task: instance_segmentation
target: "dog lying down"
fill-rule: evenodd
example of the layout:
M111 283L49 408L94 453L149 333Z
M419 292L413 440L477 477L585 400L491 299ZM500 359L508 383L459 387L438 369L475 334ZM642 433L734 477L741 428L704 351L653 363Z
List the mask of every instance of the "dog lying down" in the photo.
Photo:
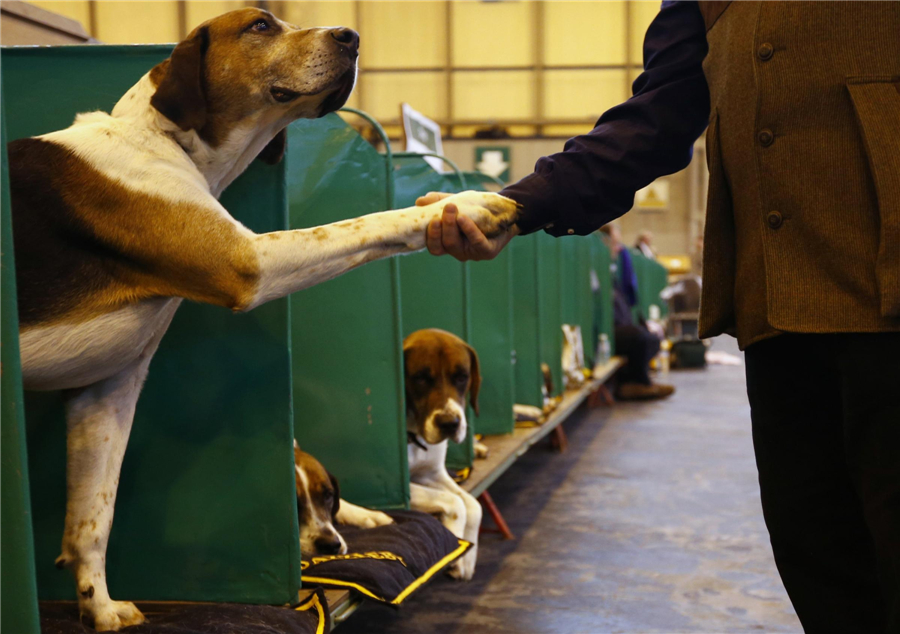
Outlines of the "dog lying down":
M340 498L340 491L337 479L312 455L301 450L295 439L294 443L295 475L302 558L308 559L318 555L347 554L347 545L334 524L370 528L392 524L393 520L383 512L367 509L350 503Z
M478 410L478 395L481 383L480 367L476 351L459 337L443 330L427 329L414 332L404 340L404 354L411 508L437 517L450 532L472 544L468 552L450 566L449 574L459 580L472 580L477 558L477 542L482 516L481 504L453 480L448 473L445 464L449 439L460 444L467 436L466 401L467 395L477 416Z
M67 508L59 565L73 571L80 609L100 632L140 623L145 619L131 602L111 600L107 586L106 555L120 473L137 402L152 358L184 298L242 312L333 278L373 260L424 249L426 227L451 202L488 236L496 236L515 222L519 210L512 200L486 192L465 192L430 205L373 214L320 227L258 235L236 221L218 201L221 192L257 158L277 163L285 148L285 127L296 119L321 117L342 107L356 82L359 35L347 28L300 29L259 8L243 8L204 22L173 50L171 57L147 72L117 103L111 111L79 114L70 128L9 143L10 187L17 282L23 383L28 390L64 390L67 430Z

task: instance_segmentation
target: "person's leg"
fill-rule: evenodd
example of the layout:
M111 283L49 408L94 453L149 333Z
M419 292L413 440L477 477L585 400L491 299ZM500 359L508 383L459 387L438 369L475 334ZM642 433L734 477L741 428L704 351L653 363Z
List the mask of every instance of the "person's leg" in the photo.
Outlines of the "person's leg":
M649 362L657 353L659 349L659 340L651 333L636 325L625 325L615 327L615 342L617 355L625 356L627 360L627 365L620 370L619 379L622 383L632 383L650 386L651 382L648 371Z
M879 574L888 616L888 632L900 632L900 333L880 333L842 336L843 346L840 355L847 463L863 504L866 522L874 540L878 561Z
M824 632L873 634L884 632L884 604L879 587L874 544L862 515L862 507L845 460L841 379L835 357L837 339L831 335L784 335L749 346L745 355L748 391L764 518L769 531L774 555L782 580L807 634Z

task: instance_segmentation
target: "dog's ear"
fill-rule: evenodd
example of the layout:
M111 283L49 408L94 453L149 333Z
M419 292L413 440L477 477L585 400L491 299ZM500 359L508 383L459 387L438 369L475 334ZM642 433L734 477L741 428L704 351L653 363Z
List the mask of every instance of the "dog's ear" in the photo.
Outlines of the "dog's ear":
M286 147L286 129L282 129L263 149L256 158L269 165L274 165L280 162L284 155Z
M199 28L187 39L177 45L169 59L154 67L150 75L157 87L150 104L184 131L193 129L198 131L204 127L207 117L207 103L204 86L204 58L209 45L209 28L205 26Z
M332 519L336 520L338 513L340 509L340 503L341 499L340 494L339 484L337 480L334 475L329 472L328 474L334 491L334 495L332 509Z
M480 390L482 379L481 379L479 358L475 350L470 345L465 344L470 356L470 383L469 387L470 393L470 402L477 417L479 414L478 395Z

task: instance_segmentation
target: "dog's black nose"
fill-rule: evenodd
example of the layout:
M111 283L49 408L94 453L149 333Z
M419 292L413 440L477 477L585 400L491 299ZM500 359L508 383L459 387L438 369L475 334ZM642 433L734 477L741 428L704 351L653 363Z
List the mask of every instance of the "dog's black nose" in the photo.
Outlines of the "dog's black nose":
M316 549L319 554L330 555L338 554L341 549L341 541L336 537L323 537L317 539L315 542Z
M437 414L435 417L435 424L442 433L449 435L455 434L455 432L459 429L461 422L461 418L456 414Z
M358 50L360 38L358 33L354 30L343 27L339 27L331 30L331 35L333 39L343 46L352 51L356 51Z

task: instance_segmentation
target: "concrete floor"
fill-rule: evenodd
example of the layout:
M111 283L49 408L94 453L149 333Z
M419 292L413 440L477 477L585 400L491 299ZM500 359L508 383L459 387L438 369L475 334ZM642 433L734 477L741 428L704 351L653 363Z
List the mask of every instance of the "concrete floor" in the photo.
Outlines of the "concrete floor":
M777 574L761 514L742 367L712 366L706 370L672 372L668 379L679 391L667 402L643 404L619 403L615 408L581 411L566 423L570 452L559 456L540 444L518 461L490 490L518 539L508 543L491 534L483 534L475 580L464 585L445 578L435 580L398 611L371 604L364 606L337 631L347 634L494 634L550 634L748 632L802 632ZM718 348L736 352L725 340L716 342Z

